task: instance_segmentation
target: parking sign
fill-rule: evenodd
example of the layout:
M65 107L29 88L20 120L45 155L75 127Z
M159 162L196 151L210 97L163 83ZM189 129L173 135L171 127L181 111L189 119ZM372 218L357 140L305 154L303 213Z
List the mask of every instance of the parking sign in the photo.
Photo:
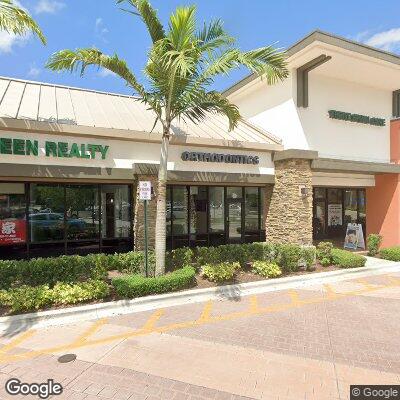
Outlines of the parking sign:
M151 182L149 181L140 181L139 184L139 199L142 200L151 200Z

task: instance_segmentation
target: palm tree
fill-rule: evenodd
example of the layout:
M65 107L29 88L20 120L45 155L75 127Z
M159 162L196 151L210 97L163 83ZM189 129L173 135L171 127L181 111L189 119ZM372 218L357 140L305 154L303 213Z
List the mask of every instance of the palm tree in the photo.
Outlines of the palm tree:
M216 91L208 90L216 77L222 74L227 74L235 68L244 67L266 78L269 85L288 76L284 53L270 46L243 52L234 46L235 40L225 32L221 20L216 20L204 25L200 30L196 29L196 6L178 7L170 16L168 26L164 27L148 0L116 0L118 4L125 3L132 7L125 11L140 17L145 24L152 41L148 54L148 60L143 72L149 85L142 85L129 68L126 62L115 54L110 56L94 48L71 50L63 50L53 54L46 66L55 71L78 71L83 75L87 67L92 65L107 69L121 77L126 83L156 115L155 125L159 120L163 129L157 193L156 236L156 275L165 273L166 229L166 194L168 150L171 133L171 125L174 120L189 120L197 123L206 118L208 113L224 114L228 118L230 130L236 126L240 118L239 109Z
M0 31L5 31L17 35L24 35L28 33L28 32L32 32L40 39L43 44L46 44L46 40L42 32L37 24L31 16L23 9L17 4L14 3L13 0L0 0Z

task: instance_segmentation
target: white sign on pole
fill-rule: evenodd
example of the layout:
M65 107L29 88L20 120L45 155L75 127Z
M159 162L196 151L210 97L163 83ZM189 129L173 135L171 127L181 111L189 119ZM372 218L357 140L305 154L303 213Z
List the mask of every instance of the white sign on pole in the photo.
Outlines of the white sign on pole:
M149 181L139 181L139 199L142 200L151 200L151 182Z

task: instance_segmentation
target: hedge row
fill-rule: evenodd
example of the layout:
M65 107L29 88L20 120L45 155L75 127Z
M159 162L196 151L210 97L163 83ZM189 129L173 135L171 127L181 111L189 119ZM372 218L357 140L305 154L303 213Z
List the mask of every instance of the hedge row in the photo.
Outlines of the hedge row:
M146 278L141 275L133 275L114 278L112 283L118 295L127 298L131 298L154 294L170 292L188 288L194 285L196 272L194 268L190 266L185 267L162 276Z
M110 289L106 282L99 280L88 280L88 281L75 284L57 283L52 289L48 285L30 286L23 286L6 291L0 289L0 305L9 307L11 312L15 313L20 312L24 312L38 310L50 306L55 306L79 303L92 300L105 298L109 295Z

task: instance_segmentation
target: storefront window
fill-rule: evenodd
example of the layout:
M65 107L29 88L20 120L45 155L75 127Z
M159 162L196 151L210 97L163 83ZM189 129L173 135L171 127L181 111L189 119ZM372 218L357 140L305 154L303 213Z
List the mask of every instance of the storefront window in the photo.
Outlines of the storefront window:
M30 184L30 200L29 213L30 235L32 242L36 242L59 241L64 240L64 208L65 200L64 196L65 192L63 187L58 185L34 184Z
M342 201L342 190L340 189L333 189L329 188L328 191L328 203L341 203Z
M0 183L0 258L6 258L24 256L26 252L27 230L26 217L26 201L24 184L16 183Z
M123 238L129 238L131 229L131 206L129 189L129 185L102 185L101 189L102 211L102 239ZM93 204L94 212L94 216L96 219L96 207L98 207L96 201Z
M265 231L265 227L266 221L265 222L266 217L265 208L266 201L265 197L266 195L266 191L264 187L261 187L260 190L260 210L261 226L261 230L264 231Z
M347 189L349 190L345 190L344 199L345 224L352 223L356 223L358 219L357 214L357 190L355 189Z
M172 211L173 215L172 222L172 229L174 235L182 235L188 233L188 203L187 186L175 186L173 189L173 194Z
M230 199L241 199L243 196L242 191L242 187L228 187L227 190L227 198Z
M66 186L66 216L67 240L78 240L99 239L99 209L98 186L90 185L78 185L74 186Z
M203 186L191 186L190 188L190 240L195 242L196 245L207 245L207 201L207 187Z
M366 195L365 190L359 190L358 193L358 222L364 225L363 227L364 231L364 235L365 234L366 214Z
M324 199L326 195L326 189L324 188L315 188L314 191L314 198L319 199Z
M225 228L224 223L224 217L225 213L224 208L225 203L224 196L224 187L210 187L209 190L210 219L210 232L215 233L219 233L224 232Z

